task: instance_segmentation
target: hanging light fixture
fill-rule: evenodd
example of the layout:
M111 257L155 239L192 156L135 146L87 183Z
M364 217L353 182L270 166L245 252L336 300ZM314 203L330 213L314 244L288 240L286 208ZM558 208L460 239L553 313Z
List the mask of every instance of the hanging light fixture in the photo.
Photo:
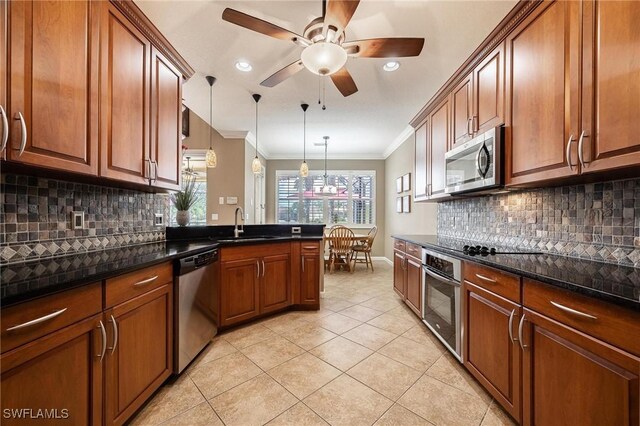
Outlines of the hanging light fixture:
M252 162L252 170L254 174L260 174L262 171L262 166L260 160L258 156L258 103L262 96L258 94L252 94L253 98L256 104L255 139L255 157Z
M213 106L212 99L212 87L216 80L216 78L212 76L205 76L206 79L210 86L210 111L209 134L209 148L206 154L206 166L209 168L215 168L217 165L217 156L215 152L212 147L212 110Z
M309 169L306 160L306 112L309 106L308 104L300 104L303 111L303 161L300 167L300 177L307 177L309 173Z
M334 185L329 185L328 181L327 166L327 152L328 142L329 136L323 136L325 149L324 167L325 171L324 172L324 184L320 191L320 195L325 196L332 196L337 194L337 189Z

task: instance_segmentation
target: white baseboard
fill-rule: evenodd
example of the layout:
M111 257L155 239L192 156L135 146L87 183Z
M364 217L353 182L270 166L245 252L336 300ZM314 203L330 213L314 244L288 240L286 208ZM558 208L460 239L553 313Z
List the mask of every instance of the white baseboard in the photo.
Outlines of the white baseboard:
M393 262L387 258L383 256L376 256L372 257L372 260L379 260L384 261L390 265L393 265Z

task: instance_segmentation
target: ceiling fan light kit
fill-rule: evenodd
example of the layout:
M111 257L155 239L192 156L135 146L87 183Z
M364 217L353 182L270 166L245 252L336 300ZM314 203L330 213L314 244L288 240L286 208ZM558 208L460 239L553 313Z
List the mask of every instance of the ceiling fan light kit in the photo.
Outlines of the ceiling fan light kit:
M209 148L207 151L205 159L207 168L215 168L217 165L217 156L212 146L212 129L213 125L212 120L212 111L213 107L212 96L213 89L212 88L216 80L216 78L212 76L207 76L205 77L210 87L210 111L209 134Z
M302 36L291 31L264 20L254 17L233 9L227 8L223 11L222 20L277 39L290 41L304 48L301 58L281 69L260 83L264 87L273 87L306 68L312 73L323 76L329 76L336 87L344 97L357 93L358 88L345 66L349 56L364 58L395 58L417 56L421 53L424 43L424 38L379 38L351 41L345 41L345 31L359 4L359 0L323 0L323 16L313 20L306 26Z
M252 96L255 102L256 106L255 137L255 156L252 162L252 166L251 166L253 174L260 174L262 171L262 165L258 156L258 103L262 96L258 94L253 94Z

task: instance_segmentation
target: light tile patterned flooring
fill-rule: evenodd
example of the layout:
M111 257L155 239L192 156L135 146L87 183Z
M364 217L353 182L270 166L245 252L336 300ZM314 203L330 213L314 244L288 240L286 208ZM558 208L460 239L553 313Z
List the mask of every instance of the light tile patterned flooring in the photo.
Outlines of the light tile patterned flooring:
M137 425L322 425L511 425L511 420L392 291L392 267L385 262L375 261L375 273L360 268L353 274L339 271L325 275L325 290L319 311L286 313L220 334L176 381L165 385L132 421Z

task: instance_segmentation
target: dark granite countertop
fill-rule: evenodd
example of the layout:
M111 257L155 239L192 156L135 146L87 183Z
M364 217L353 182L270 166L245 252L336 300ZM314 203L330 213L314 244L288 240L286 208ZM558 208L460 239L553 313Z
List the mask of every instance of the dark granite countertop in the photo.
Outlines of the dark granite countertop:
M4 264L0 265L0 306L5 307L109 278L145 267L199 253L217 247L232 246L296 240L321 240L323 235L284 236L259 236L255 235L235 240L230 237L212 237L192 239L188 241L176 239L163 242L135 245L64 256L59 256L24 262Z
M640 269L628 266L604 263L549 254L532 253L512 254L499 254L491 256L472 256L464 254L462 250L465 242L457 239L445 238L432 235L393 235L393 237L452 255L461 259L493 267L601 300L638 311L640 311ZM500 247L501 251L507 251L505 247Z

